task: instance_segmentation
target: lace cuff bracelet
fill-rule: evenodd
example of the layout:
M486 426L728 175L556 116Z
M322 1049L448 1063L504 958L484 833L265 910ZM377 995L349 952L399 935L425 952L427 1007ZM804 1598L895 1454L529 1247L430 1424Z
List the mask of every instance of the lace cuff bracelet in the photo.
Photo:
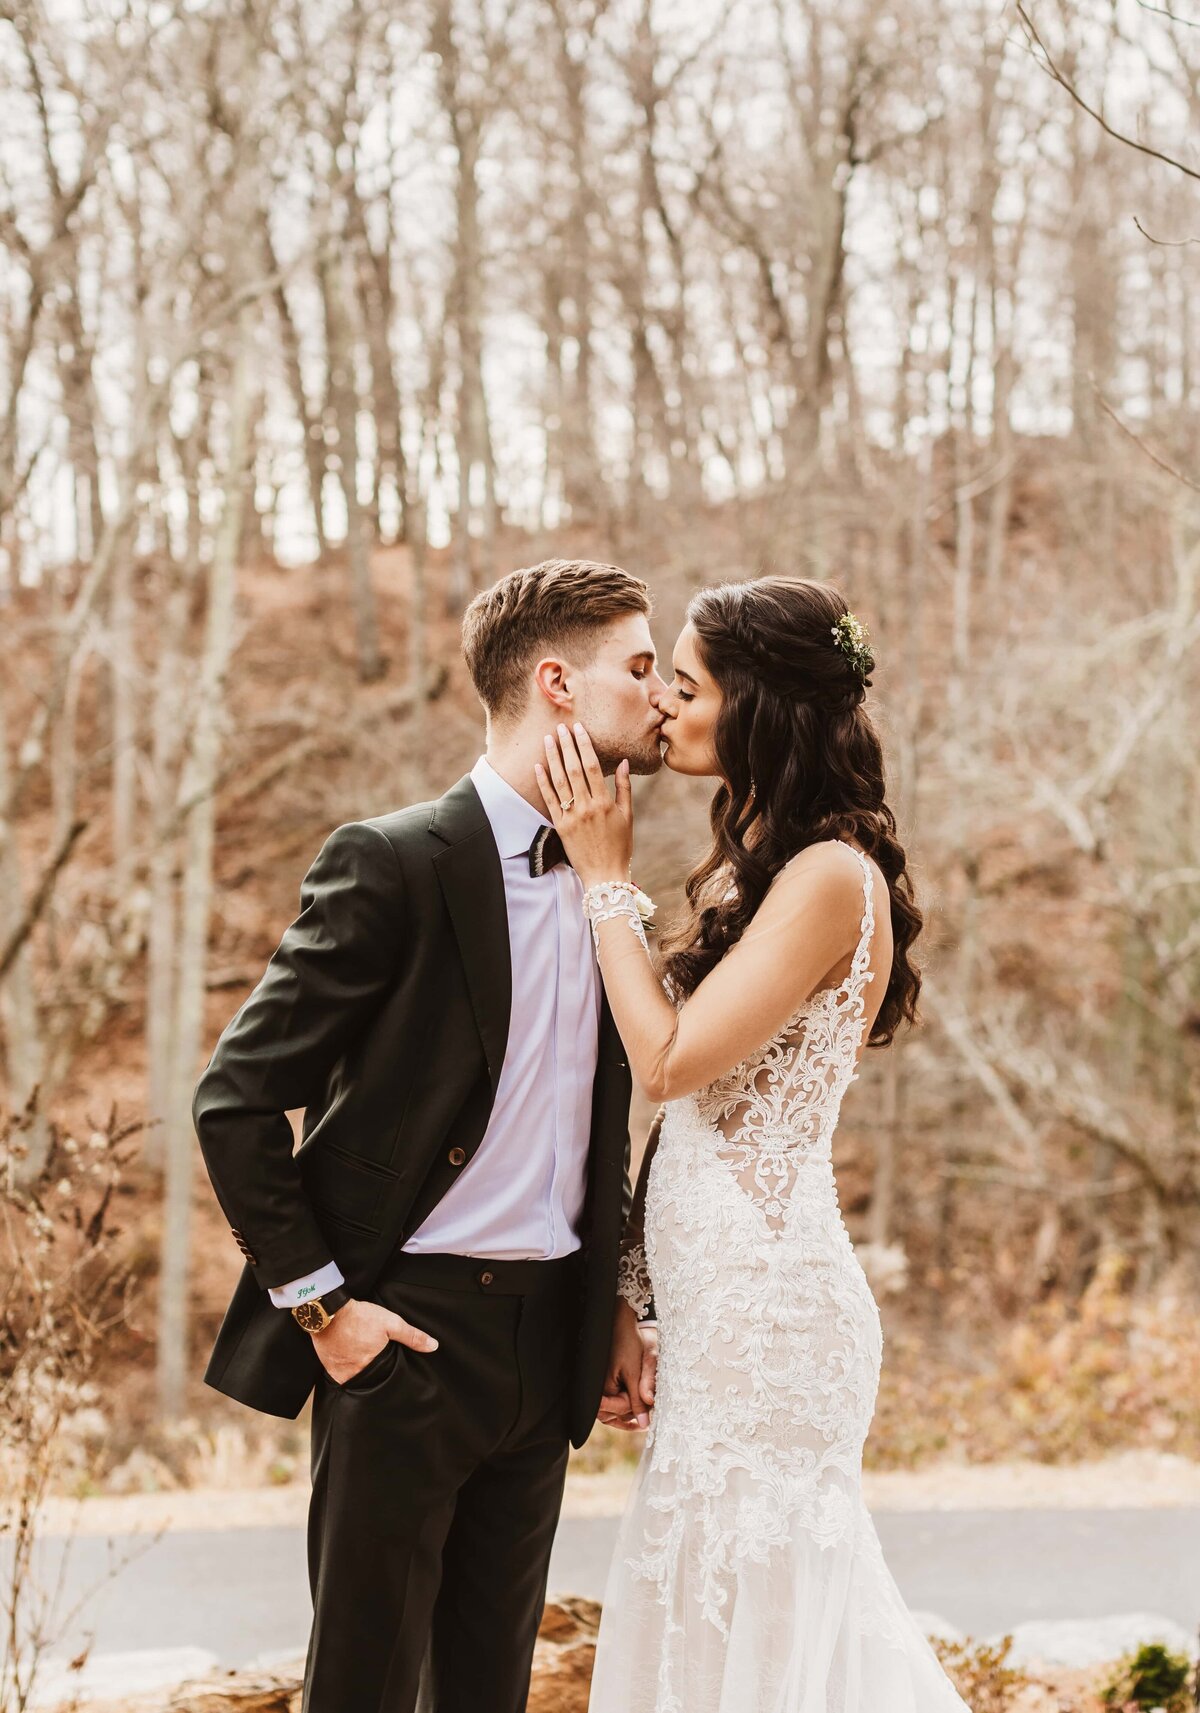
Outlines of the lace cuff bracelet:
M598 882L586 890L583 896L583 911L591 925L595 947L599 950L598 928L601 922L622 917L626 919L645 951L649 950L643 923L653 917L654 903L630 881Z

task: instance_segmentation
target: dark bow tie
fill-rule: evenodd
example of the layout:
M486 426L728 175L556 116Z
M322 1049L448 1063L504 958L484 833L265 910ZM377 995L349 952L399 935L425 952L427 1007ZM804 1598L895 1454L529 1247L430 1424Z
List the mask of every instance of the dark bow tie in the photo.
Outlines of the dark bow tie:
M528 851L529 869L531 877L539 877L549 872L561 862L571 866L562 841L556 829L548 826L539 829Z

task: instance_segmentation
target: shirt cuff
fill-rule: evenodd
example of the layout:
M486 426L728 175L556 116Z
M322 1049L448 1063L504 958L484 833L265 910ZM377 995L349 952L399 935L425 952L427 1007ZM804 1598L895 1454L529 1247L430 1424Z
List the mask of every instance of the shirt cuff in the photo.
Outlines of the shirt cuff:
M333 1290L344 1283L344 1278L336 1262L331 1261L318 1270L281 1286L269 1288L270 1299L278 1308L290 1309L309 1299Z

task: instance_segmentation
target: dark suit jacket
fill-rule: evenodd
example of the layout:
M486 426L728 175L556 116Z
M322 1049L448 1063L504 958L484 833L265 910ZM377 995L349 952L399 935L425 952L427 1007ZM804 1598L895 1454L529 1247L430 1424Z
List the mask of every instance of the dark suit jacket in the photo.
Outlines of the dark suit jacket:
M301 913L286 932L258 985L225 1029L196 1091L192 1112L210 1180L247 1261L221 1328L204 1378L217 1389L267 1413L295 1417L314 1386L319 1364L310 1339L265 1292L336 1259L352 1292L366 1298L393 1253L421 1223L473 1156L486 1130L507 1046L513 984L501 863L486 815L469 777L438 800L339 828L330 835L301 885ZM584 1215L584 1294L570 1406L570 1434L575 1445L586 1439L598 1407L611 1334L619 1240L629 1201L629 1075L624 1050L605 1004L593 1096L588 1192ZM302 1145L295 1154L287 1110L305 1107Z

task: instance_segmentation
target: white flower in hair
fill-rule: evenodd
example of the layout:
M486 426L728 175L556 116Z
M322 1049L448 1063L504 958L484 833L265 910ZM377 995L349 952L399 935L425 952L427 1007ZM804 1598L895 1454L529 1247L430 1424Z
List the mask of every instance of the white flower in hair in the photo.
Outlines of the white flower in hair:
M838 648L857 675L865 681L875 665L867 627L855 614L848 612L841 616L830 631Z

